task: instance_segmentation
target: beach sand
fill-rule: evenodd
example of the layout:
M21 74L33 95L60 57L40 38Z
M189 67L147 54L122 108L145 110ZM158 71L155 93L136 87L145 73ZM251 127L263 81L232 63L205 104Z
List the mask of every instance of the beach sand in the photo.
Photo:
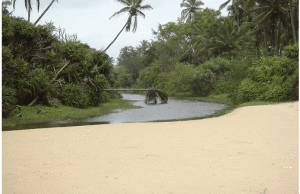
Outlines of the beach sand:
M299 193L299 181L298 177L299 167L299 102L271 105L238 108L225 116L189 121L149 123L115 124L57 128L50 128L2 132L2 179L3 194L104 194L185 194L243 194L294 194Z

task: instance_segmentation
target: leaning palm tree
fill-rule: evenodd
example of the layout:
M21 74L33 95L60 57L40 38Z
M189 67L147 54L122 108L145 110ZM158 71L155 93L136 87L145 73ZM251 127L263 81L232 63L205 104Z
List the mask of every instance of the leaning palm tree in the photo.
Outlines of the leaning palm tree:
M113 18L115 16L125 12L128 12L129 16L124 26L115 38L107 47L104 51L106 51L114 42L118 37L122 31L126 28L126 31L130 31L132 23L132 19L134 16L134 22L132 31L135 32L137 28L137 16L139 15L144 17L145 19L145 14L139 10L154 9L149 5L143 5L142 7L141 2L142 4L143 0L116 0L119 2L125 5L126 7L123 8L117 12L114 13L109 19Z
M44 15L52 5L53 4L55 0L52 0L52 1L49 5L41 15L36 21L34 24L35 26L39 21ZM59 1L57 0L56 0L57 2Z
M25 0L25 8L27 9L28 13L28 22L30 22L30 13L32 10L32 5L31 7L32 1L30 0ZM41 15L36 21L34 24L35 26L39 21L44 15L52 5L53 4L55 0L52 0L48 7L45 10ZM40 1L38 0L36 0L38 8L38 12L39 11ZM15 10L15 4L16 0L12 0L10 1L12 2L13 1L13 7ZM59 1L57 0L56 0L57 2Z
M199 7L202 5L204 5L204 4L201 0L183 0L183 1L180 5L181 7L185 7L186 8L182 10L181 15L181 19L182 21L186 20L186 22L190 22L193 21L195 13L196 12L201 10L203 9Z
M28 13L28 22L30 22L30 13L32 10L32 1L30 0L25 0L25 8L27 9ZM40 3L40 1L38 0L36 0L37 4L38 11L39 11ZM13 7L15 10L15 4L16 0L10 0L13 1Z

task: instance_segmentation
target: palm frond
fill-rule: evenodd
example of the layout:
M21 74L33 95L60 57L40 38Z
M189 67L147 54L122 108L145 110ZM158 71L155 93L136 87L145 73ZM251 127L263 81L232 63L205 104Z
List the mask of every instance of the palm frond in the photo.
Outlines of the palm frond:
M137 18L136 15L134 21L133 30L131 31L135 32L137 28Z
M138 10L137 9L137 14L143 16L143 18L145 18L145 14L142 12Z
M185 2L183 3L181 3L180 6L182 7L186 7L190 8L191 6L191 5Z
M127 24L125 29L126 31L130 31L131 26L131 22L132 16L130 16L127 21Z
M38 11L39 13L40 1L38 0L36 0L37 4Z
M142 10L153 9L151 5L147 4L143 6L140 6L139 9Z
M130 10L130 7L125 7L123 8L117 12L114 13L109 19L113 18L115 16L120 14L124 12L126 12Z
M220 5L219 10L221 10L225 8L229 3L231 0L227 0L226 2Z
M195 2L194 6L197 7L198 7L205 4L201 1L196 1L198 2Z
M131 0L116 0L119 2L125 5L130 6L131 6L132 3Z

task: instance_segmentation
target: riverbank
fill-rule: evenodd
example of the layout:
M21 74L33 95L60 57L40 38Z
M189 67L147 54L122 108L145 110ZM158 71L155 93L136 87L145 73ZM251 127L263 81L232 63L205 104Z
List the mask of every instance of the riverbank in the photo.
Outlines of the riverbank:
M93 107L82 109L71 107L61 105L57 107L39 106L25 107L27 106L22 107L22 113L23 117L16 117L19 111L15 110L9 118L2 119L2 127L3 131L12 130L31 129L40 128L74 126L94 124L105 124L107 123L99 122L88 123L84 122L69 122L69 124L51 124L50 122L56 121L71 120L82 119L97 116L105 115L114 112L115 109L129 109L140 108L140 106L133 106L131 101L120 99L110 99L109 101L102 104L98 107ZM212 115L200 117L193 117L189 118L165 120L171 122L175 121L196 120L200 119L216 117L224 115L229 113L236 108L246 106L263 105L274 104L274 102L250 102L237 105L233 103L230 99L227 94L217 95L211 95L207 97L196 97L186 93L182 94L178 94L172 97L174 98L188 100L194 100L206 102L212 102L226 104L230 106ZM44 114L35 114L38 109L43 110ZM127 93L138 93L136 92L124 92ZM159 122L165 122L163 121L156 121Z
M24 106L22 108L22 113L23 117L16 117L17 112L13 112L9 118L2 119L2 127L13 127L17 125L23 125L41 123L46 123L46 122L62 120L73 119L85 118L94 116L107 114L114 111L114 109L125 109L140 108L135 106L131 105L132 102L121 99L110 99L109 101L99 105L98 107L93 107L82 109L60 105L58 107L38 106L39 105L30 107ZM34 114L38 109L42 109L46 114Z
M227 114L220 117L189 121L156 123L143 123L100 125L58 128L51 128L40 130L27 130L2 132L3 146L3 183L3 193L96 193L121 193L220 193L224 194L255 193L271 193L275 194L288 193L298 193L298 180L299 165L298 161L299 145L299 102L272 105L252 106L238 108Z

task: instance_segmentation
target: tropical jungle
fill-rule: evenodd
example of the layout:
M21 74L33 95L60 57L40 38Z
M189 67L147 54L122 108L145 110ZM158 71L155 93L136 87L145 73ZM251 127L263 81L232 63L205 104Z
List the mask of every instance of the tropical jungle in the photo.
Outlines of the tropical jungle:
M120 48L120 53L114 66L114 59L107 55L106 51L117 39L124 29L128 32L138 30L136 20L138 16L146 17L142 10L152 9L151 4L142 5L143 0L117 0L126 7L112 14L112 18L119 14L128 13L128 20L117 36L105 50L98 50L93 48L77 39L76 35L69 35L63 30L54 26L52 22L41 25L29 22L31 7L30 1L24 1L29 14L28 20L15 16L7 10L7 6L12 6L12 1L2 1L2 121L5 126L11 125L71 118L92 116L99 113L100 108L104 110L103 115L115 108L133 108L120 99L119 93L104 90L110 88L157 88L171 96L224 102L231 105L236 105L248 102L276 102L297 101L299 97L299 54L298 33L299 26L298 13L298 0L228 0L221 5L219 10L203 9L203 2L199 0L184 0L178 6L182 6L182 12L178 14L178 21L161 24L152 32L155 38L151 41L143 39L137 47L127 46ZM220 11L227 7L229 16L222 16ZM78 116L78 109L83 114Z

